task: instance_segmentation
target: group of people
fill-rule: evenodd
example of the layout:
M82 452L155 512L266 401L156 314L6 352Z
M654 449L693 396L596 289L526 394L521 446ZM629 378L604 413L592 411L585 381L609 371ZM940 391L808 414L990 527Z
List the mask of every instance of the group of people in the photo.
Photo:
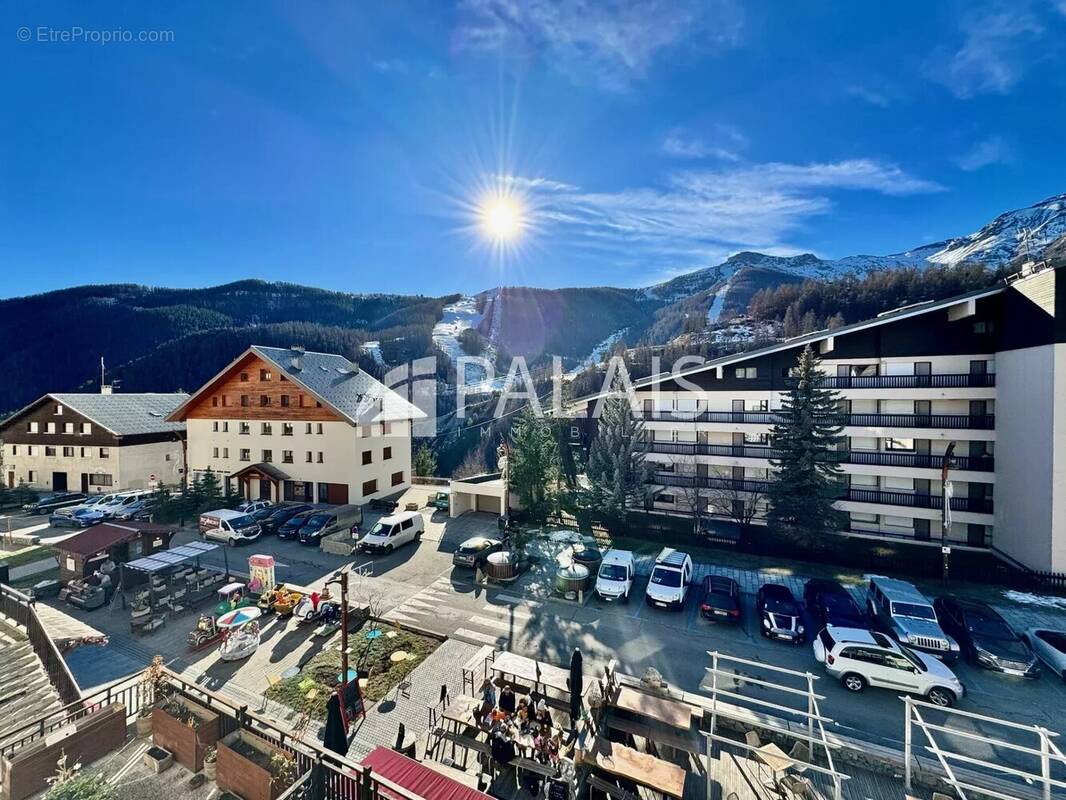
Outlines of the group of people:
M516 756L515 743L518 736L533 736L532 757L541 763L558 765L561 742L561 734L553 725L552 717L545 700L541 698L535 702L530 698L518 697L510 684L505 684L497 697L496 686L487 678L482 687L480 724L489 734L489 741L494 760L500 763L509 763Z

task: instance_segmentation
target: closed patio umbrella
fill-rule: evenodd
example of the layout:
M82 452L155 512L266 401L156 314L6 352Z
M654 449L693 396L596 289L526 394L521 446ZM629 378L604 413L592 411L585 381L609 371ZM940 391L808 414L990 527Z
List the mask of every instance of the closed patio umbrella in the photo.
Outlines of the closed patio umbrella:
M348 745L338 694L333 692L327 703L327 718L323 736L323 746L341 755L347 755Z
M575 648L571 658L569 682L570 694L570 712L572 728L576 728L581 712L583 688L583 657L579 648Z

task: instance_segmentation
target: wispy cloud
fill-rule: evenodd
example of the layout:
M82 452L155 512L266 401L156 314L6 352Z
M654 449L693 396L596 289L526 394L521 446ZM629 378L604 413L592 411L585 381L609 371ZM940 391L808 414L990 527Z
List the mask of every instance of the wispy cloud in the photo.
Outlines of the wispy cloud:
M1044 27L1039 18L1024 6L1004 6L969 12L961 21L962 44L956 50L936 57L931 66L934 78L949 88L958 98L968 98L984 93L1006 94L1022 78L1033 55L1033 44L1044 32Z
M1001 136L994 135L977 143L965 153L956 159L957 166L966 171L974 171L993 164L1009 162L1012 157L1012 151L1008 143Z
M943 186L909 174L899 167L867 158L834 162L806 164L767 163L718 169L681 170L671 175L662 187L640 187L611 192L590 191L561 182L512 178L514 185L529 195L541 230L550 230L553 240L582 244L626 259L649 258L649 268L663 268L663 261L703 262L742 249L791 254L799 249L787 238L811 218L832 210L831 193L844 190L869 191L887 195L907 195L942 191Z
M686 42L699 47L731 48L738 43L743 15L732 0L653 0L644 3L627 0L465 0L459 6L459 22L453 36L457 50L499 50L513 54L543 55L548 63L577 83L618 91L626 90L637 79L642 78L663 51Z
M849 96L854 97L872 105L884 108L888 107L894 99L894 93L884 89L863 85L853 85L847 88L846 92Z
M733 126L722 124L715 124L706 136L694 136L681 129L675 129L666 136L661 147L662 152L670 157L682 159L716 159L734 162L739 161L741 157L739 152L747 147L748 141L746 136Z
M406 62L400 59L380 59L373 62L372 67L378 72L383 74L394 73L405 73L409 70Z

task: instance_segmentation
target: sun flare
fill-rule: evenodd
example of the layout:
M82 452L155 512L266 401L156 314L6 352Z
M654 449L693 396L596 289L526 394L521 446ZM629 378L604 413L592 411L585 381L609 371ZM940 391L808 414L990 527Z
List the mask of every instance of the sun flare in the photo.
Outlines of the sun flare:
M485 235L494 242L501 243L513 242L520 237L526 224L523 208L515 197L503 195L493 195L484 199L479 207L479 214L481 227Z

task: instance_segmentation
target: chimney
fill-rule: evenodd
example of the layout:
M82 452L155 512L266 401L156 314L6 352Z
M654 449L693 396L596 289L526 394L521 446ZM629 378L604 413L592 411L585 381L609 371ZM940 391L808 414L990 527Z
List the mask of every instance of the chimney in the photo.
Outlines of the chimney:
M349 361L348 366L348 370L349 374L354 375L358 375L361 371L359 366L356 362Z
M100 388L100 393L103 395L112 395L112 385L108 384L103 384Z
M293 345L290 348L291 355L290 360L290 367L295 371L300 371L302 368L302 358L305 352L305 348L303 346Z

